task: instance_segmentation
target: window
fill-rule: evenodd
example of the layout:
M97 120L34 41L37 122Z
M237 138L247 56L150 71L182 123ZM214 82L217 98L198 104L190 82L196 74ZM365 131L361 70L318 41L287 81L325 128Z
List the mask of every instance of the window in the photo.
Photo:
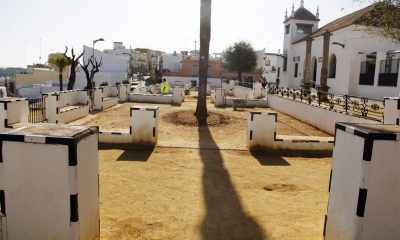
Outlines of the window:
M398 74L399 64L400 59L389 59L381 61L379 78L378 81L378 86L396 87L397 85Z
M367 59L367 61L365 61L361 62L361 66L359 80L359 85L369 85L373 86L374 84L375 73L376 59Z
M312 32L313 25L311 24L297 24L297 33L307 34L311 34Z
M334 54L333 53L330 59L329 66L329 78L336 78L336 64L337 60L336 59L336 55Z
M294 76L296 79L298 75L298 63L295 63L295 67Z
M197 65L192 65L192 76L198 76L199 70Z
M289 34L290 32L290 24L289 24L285 26L285 34Z
M270 60L265 60L265 66L270 66Z

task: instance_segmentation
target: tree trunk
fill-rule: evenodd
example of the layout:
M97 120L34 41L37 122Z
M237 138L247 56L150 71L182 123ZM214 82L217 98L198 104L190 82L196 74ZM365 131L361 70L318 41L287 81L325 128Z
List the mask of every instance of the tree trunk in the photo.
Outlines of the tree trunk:
M238 77L239 83L243 84L242 83L242 71L238 71Z
M207 126L207 109L206 100L207 78L208 66L209 52L209 48L211 28L211 0L201 0L200 19L200 40L199 77L199 83L198 98L196 110L195 115L197 117L198 125L199 127L203 126Z
M71 71L68 83L67 90L73 90L74 85L76 80L76 73L71 67Z
M59 74L59 79L60 87L60 91L63 91L63 81L62 77L63 79L62 71L60 71Z

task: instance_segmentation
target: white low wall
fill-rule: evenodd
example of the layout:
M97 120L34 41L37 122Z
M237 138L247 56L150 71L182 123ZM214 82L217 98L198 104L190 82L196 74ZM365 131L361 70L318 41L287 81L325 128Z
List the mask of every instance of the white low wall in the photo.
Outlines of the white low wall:
M253 108L255 107L264 108L268 107L268 103L266 99L247 99L249 100L245 100L244 107ZM234 99L228 98L226 98L225 101L225 106L228 107L232 107Z
M283 113L287 114L295 118L311 125L317 128L330 134L331 135L335 135L335 122L344 122L371 123L375 124L379 122L346 114L339 112L332 111L324 108L313 105L311 105L288 99L277 96L276 95L268 94L267 97L268 106L271 108Z
M233 93L235 97L239 98L248 99L252 99L253 97L253 90L250 88L248 88L240 86L234 86L233 89Z
M50 124L36 124L14 130L6 134L0 134L2 145L0 152L2 159L0 166L0 195L2 206L1 212L6 216L6 225L7 239L59 239L72 240L83 239L94 240L100 237L100 226L98 172L98 144L97 129L92 127L73 126Z
M334 137L299 136L276 135L276 131L277 113L263 112L249 112L248 117L247 140L248 149L263 149L286 150L308 150L331 151L333 148Z
M107 144L128 144L132 146L155 146L158 141L158 124L159 108L157 107L132 106L130 109L130 117L131 115L129 133L127 132L106 131L100 132L99 137L99 142Z
M400 125L400 98L396 97L397 98L385 98L384 101L384 107L385 105L384 112L384 124L389 124Z
M88 91L80 90L70 90L68 91L56 92L43 95L45 106L46 118L48 123L68 123L86 116L89 114L89 109L90 97Z
M21 98L0 98L0 132L4 131L8 128L12 128L12 125L18 123L28 123L29 110L28 101L28 100Z

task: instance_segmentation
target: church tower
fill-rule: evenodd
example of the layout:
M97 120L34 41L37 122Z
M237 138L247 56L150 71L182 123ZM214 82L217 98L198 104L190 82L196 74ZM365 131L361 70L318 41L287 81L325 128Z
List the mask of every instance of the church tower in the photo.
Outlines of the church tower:
M319 10L317 7L317 12L315 15L308 10L304 6L304 0L301 0L300 6L295 12L294 7L294 3L289 17L286 12L284 23L285 30L284 35L285 42L292 44L297 41L309 35L318 29L319 17Z
M292 5L291 12L289 16L287 10L286 11L284 19L284 37L283 54L284 58L283 67L282 71L283 71L282 77L283 83L287 81L288 75L285 69L291 69L291 65L293 61L293 57L291 51L292 44L301 39L309 35L318 30L319 18L319 11L318 7L315 15L308 10L304 6L304 0L301 0L300 6L296 11L294 4Z

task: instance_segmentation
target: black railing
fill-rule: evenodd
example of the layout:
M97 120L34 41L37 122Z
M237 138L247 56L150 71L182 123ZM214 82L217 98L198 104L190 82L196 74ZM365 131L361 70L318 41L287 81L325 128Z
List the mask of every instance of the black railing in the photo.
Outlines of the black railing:
M383 122L384 106L384 101L377 99L373 99L348 95L335 94L331 93L298 89L281 88L271 85L268 90L268 94L273 94L285 98L320 107L323 107L330 110L365 118L377 121Z
M34 99L30 99L28 100L29 104L29 123L34 123L43 122L46 120L45 113L45 103L43 98L36 98Z

